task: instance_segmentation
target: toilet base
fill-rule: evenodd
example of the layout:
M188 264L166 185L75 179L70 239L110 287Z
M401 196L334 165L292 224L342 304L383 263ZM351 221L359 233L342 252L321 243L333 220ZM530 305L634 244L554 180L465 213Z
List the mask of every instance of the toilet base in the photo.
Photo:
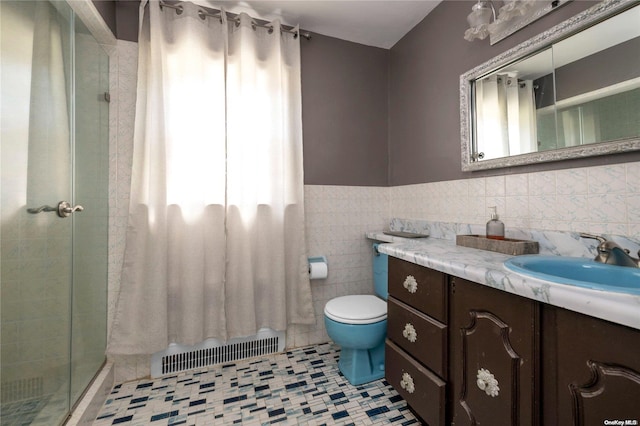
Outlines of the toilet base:
M341 351L338 365L341 372L352 385L358 385L380 379L384 377L384 366L385 350L384 341L379 345L369 350L363 349L341 348Z

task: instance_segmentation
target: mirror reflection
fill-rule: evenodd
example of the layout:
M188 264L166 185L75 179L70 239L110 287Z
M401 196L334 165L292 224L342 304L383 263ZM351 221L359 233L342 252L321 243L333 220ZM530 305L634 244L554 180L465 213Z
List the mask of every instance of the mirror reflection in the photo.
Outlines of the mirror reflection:
M538 151L540 139L546 139L548 135L538 135L537 126L539 121L537 115L538 111L550 103L553 104L553 80L547 77L553 73L552 52L550 48L535 55L511 65L478 80L474 85L476 105L475 126L479 159L491 159Z
M530 55L470 82L472 104L472 143L471 162L479 162L507 157L620 140L640 138L640 24L640 6L636 6Z

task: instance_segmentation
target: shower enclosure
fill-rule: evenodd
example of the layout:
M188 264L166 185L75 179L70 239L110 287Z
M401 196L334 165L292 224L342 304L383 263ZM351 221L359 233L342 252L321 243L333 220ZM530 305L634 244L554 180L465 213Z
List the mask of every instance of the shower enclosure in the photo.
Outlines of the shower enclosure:
M65 1L6 1L0 2L1 82L1 169L0 292L1 347L0 368L1 395L0 420L1 425L27 424L54 425L63 423L105 360L107 292L108 180L108 99L108 56Z

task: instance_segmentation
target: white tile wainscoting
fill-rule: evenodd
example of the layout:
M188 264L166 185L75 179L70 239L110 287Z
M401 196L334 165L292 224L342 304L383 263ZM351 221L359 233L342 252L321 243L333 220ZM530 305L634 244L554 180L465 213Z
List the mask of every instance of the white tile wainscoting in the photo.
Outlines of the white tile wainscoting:
M420 219L437 222L485 224L489 217L488 207L495 206L506 227L527 228L546 230L570 231L633 236L640 237L640 162L622 164L480 178L402 186L390 188L388 216Z

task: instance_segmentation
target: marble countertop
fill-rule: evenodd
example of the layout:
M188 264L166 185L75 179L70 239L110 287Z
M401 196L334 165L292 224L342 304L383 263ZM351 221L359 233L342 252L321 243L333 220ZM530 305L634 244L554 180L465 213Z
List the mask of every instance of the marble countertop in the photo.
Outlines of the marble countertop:
M640 329L640 296L576 287L519 275L506 269L503 262L513 256L482 250L457 246L454 241L430 238L420 238L412 239L390 236L380 231L366 233L367 238L388 243L379 245L380 252L451 275L531 299L638 329Z

